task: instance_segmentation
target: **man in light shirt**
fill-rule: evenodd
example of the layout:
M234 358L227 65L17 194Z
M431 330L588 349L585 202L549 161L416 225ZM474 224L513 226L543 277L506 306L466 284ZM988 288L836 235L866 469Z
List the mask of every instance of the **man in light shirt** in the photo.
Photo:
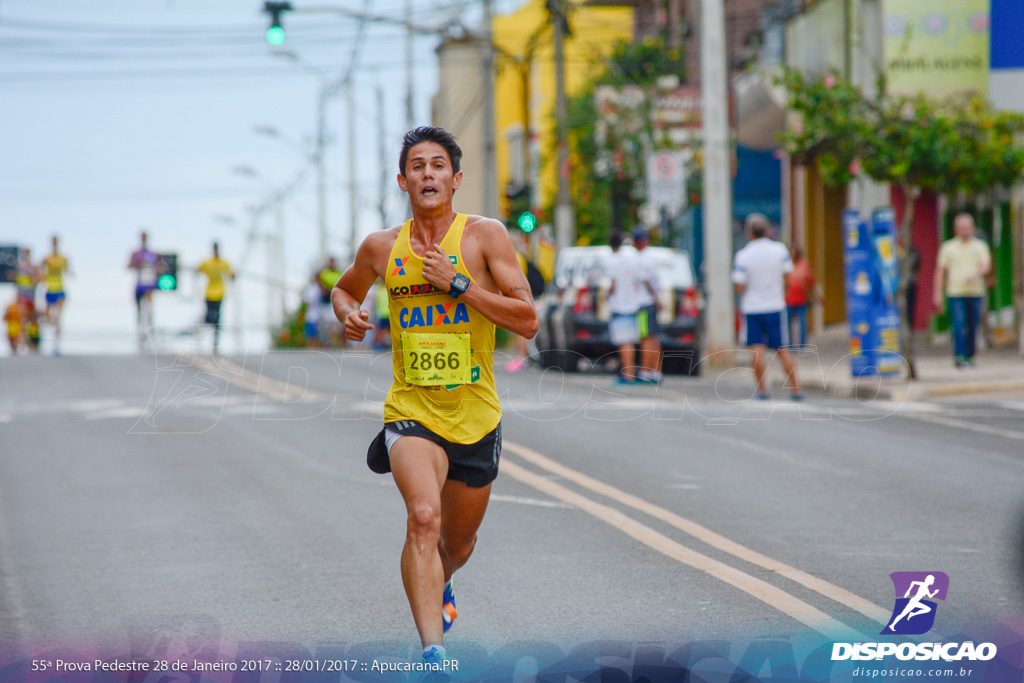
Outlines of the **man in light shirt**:
M746 222L750 241L735 256L732 277L737 293L741 295L740 310L744 317L743 341L753 352L753 367L757 381L757 400L769 399L765 381L765 353L768 348L775 350L785 369L792 400L802 400L795 364L787 348L789 344L789 326L786 317L785 288L787 279L794 267L788 248L768 237L770 223L764 215L755 213L748 216Z
M974 236L975 224L972 216L963 212L954 218L955 238L943 242L939 250L934 281L934 303L939 312L943 310L943 293L948 296L954 345L954 362L957 367L972 366L975 353L976 332L980 319L982 297L985 293L986 278L991 269L991 259L988 244Z
M617 382L621 384L635 384L637 380L637 370L635 345L642 341L637 316L644 301L645 289L648 285L645 278L642 264L635 252L621 250L624 239L622 233L613 233L608 241L613 253L606 265L606 275L611 279L611 287L608 294L607 304L612 316L608 326L610 339L617 348L620 358L621 368Z

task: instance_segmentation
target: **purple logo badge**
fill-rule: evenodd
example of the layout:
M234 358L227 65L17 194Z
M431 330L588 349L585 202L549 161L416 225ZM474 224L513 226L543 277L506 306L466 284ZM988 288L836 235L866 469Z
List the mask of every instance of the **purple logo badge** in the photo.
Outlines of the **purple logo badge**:
M945 600L949 585L949 578L944 572L895 572L889 575L894 585L896 598L894 608L888 624L881 634L920 635L929 631L933 626L937 605L934 600Z

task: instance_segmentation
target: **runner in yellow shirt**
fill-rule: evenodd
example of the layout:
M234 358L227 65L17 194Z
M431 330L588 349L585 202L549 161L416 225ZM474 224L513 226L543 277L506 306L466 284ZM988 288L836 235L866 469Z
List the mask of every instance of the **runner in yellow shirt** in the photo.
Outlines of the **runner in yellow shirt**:
M228 263L219 257L219 243L213 242L213 256L205 261L198 267L197 272L207 275L208 281L205 296L207 311L206 309L205 323L211 325L214 331L213 342L213 352L217 354L219 343L220 321L220 308L226 290L225 279L229 277L234 281L235 275Z
M497 471L501 444L501 410L494 382L493 359L496 325L528 338L536 334L537 322L529 287L504 224L492 219L453 212L453 193L462 185L461 152L452 135L440 128L422 127L406 133L400 155L398 185L409 197L413 217L403 225L374 233L364 240L351 267L346 270L332 291L332 305L350 340L361 341L373 327L360 306L372 284L380 277L388 290L393 359L394 381L385 401L384 428L371 445L366 458L372 471L392 474L407 507L407 533L401 560L402 579L428 664L444 660L443 635L456 617L451 576L471 556Z
M44 259L42 266L44 284L46 288L46 321L54 326L54 351L56 355L60 355L61 319L66 296L64 289L64 275L70 272L67 258L59 253L59 241L57 236L52 236L52 253Z

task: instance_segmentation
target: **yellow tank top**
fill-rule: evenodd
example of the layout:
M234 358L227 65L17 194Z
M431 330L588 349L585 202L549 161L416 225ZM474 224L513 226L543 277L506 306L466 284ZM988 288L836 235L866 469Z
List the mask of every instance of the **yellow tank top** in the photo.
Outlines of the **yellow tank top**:
M50 255L43 261L44 269L44 280L48 292L55 293L63 291L63 274L67 267L67 260L64 256L58 255Z
M430 285L423 277L423 260L412 251L410 241L411 220L405 223L390 253L384 282L388 292L393 355L394 380L384 404L384 421L414 420L452 443L469 444L477 442L497 426L501 418L501 409L495 386L493 370L493 354L495 342L495 326L475 309ZM443 386L418 386L407 381L405 370L406 356L403 352L403 336L416 333L447 334L469 333L470 337L470 383ZM474 280L465 266L461 251L461 243L467 216L458 213L440 245L451 257L456 271Z

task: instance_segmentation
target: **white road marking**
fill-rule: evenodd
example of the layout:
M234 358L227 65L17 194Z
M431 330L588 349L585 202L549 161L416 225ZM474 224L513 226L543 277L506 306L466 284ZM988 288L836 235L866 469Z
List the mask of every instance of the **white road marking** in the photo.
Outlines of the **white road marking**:
M590 490L665 522L703 542L747 562L772 571L852 609L880 623L886 623L890 612L844 589L745 547L703 526L619 489L594 479L554 461L527 447L506 441L504 447L529 462Z
M566 503L556 501L544 500L514 496L496 494L492 494L489 499L491 501L505 502L533 506L552 508L568 509L575 510L576 506Z
M505 473L522 482L557 499L573 505L616 528L651 548L677 561L702 571L749 594L830 638L853 641L861 640L861 634L823 612L762 580L751 576L740 570L688 548L613 508L596 502L557 483L548 480L512 462L506 461L502 468Z

